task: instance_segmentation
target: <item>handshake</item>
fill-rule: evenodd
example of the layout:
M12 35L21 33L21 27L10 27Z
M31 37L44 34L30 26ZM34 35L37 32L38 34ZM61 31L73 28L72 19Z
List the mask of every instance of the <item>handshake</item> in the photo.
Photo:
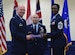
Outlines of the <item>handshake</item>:
M42 38L46 37L46 34L43 34L43 36L40 34L36 35L30 34L31 35L27 35L26 38L28 40L33 39L37 37L38 38Z

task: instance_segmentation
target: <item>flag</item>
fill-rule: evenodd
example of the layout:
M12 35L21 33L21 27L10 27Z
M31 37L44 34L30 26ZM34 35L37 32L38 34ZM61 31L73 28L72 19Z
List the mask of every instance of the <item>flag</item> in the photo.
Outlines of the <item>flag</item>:
M54 0L51 0L51 7L54 3ZM51 19L53 17L52 10L51 12Z
M6 34L5 27L5 23L3 13L3 5L2 0L0 0L0 54L5 54L3 53L7 52L7 48L6 39Z
M39 17L39 22L42 23L42 17L40 5L40 1L38 0L36 0L36 13Z
M16 15L16 9L18 6L18 2L15 0L14 1L14 6L13 17Z
M31 16L31 9L30 4L30 0L27 0L27 10L26 21L27 25L31 24L32 23Z
M51 0L51 5L55 4L54 3L54 0Z
M67 38L67 41L68 45L72 43L71 41L70 28L69 16L68 5L67 0L64 0L63 10L62 13L62 17L64 20L64 33Z

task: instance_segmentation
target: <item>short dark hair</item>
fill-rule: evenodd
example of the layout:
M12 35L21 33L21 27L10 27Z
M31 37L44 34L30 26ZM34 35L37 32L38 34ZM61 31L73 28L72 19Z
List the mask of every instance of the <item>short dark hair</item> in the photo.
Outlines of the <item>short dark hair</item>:
M56 5L59 11L60 8L60 5L55 3L53 5L52 3L52 7L54 5Z

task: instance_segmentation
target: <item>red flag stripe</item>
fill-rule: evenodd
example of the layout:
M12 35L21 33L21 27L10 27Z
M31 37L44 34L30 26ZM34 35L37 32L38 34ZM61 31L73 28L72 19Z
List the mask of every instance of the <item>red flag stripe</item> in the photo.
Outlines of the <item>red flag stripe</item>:
M39 12L35 13L39 16L40 19L42 17L41 12Z
M36 0L36 13L39 17L39 22L42 24L42 16L40 5L40 0ZM41 21L41 22L40 22L40 21Z
M5 28L5 27L4 23L3 18L0 19L1 25L1 29L2 35L4 39L5 40L6 40L5 35L6 35L5 31L6 33Z
M0 54L4 54L7 50L6 39L6 34L5 25L5 21L3 15L3 8L2 3L3 5L2 0L0 0L0 6L1 4L0 8L0 12L1 10L0 15L0 46L1 50L2 50Z
M1 29L0 33L1 31L0 38L0 42L1 40L0 46L1 44L2 51L3 53L6 49L7 50L6 40L5 36L6 36L4 25L5 27L4 23L3 18L0 18L0 31Z
M31 14L30 5L30 0L28 0L27 5L27 12L26 21L28 19Z
M17 6L18 8L18 2L15 0L14 1L14 10Z
M32 23L31 16L31 11L30 4L30 0L27 0L27 12L26 21L27 25L31 24Z

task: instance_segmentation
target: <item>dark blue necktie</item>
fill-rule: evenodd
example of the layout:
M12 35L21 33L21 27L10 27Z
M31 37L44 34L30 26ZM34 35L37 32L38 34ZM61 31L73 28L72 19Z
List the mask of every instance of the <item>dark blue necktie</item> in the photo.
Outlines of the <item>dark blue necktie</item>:
M36 32L36 26L35 24L34 28L35 34Z

